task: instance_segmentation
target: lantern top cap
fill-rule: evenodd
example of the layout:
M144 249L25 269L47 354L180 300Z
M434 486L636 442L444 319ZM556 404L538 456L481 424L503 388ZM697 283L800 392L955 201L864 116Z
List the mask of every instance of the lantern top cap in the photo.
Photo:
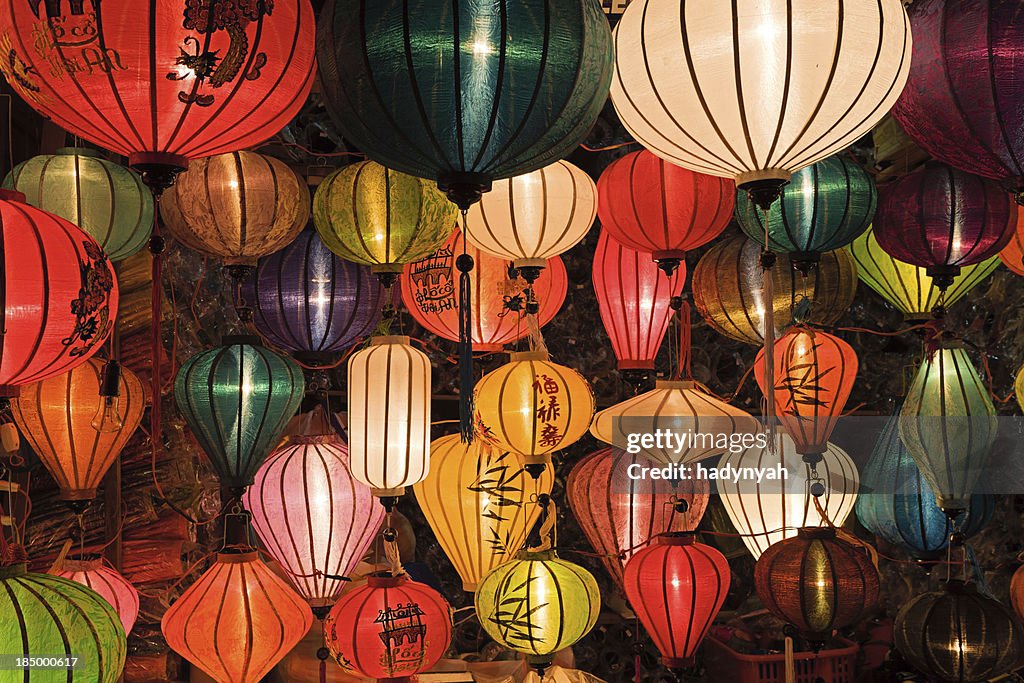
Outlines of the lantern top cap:
M557 559L557 556L553 550L545 550L541 551L535 550L521 550L516 556L516 560L527 561L545 561Z
M394 344L405 345L411 345L410 337L405 335L382 335L378 336L375 336L370 339L369 345L374 346Z
M237 552L223 551L217 554L216 562L223 564L242 564L254 562L259 559L259 553L255 551Z
M696 388L696 382L688 380L660 380L656 380L655 386L656 390L692 390Z
M73 147L61 147L56 150L56 156L78 156L94 158L103 158L99 151L91 148Z
M523 352L512 352L510 355L510 362L535 361L549 361L550 357L548 353L541 351L525 351Z
M102 556L96 553L82 553L70 555L66 558L63 564L64 571L93 571L102 568Z
M676 546L693 546L696 542L696 532L692 531L682 531L678 532L669 532L661 534L656 538L659 545Z
M26 203L26 197L23 193L13 190L0 188L0 200L15 202Z
M807 540L831 540L836 538L836 534L835 529L828 527L803 527L798 530L798 537Z
M378 572L371 574L367 577L367 586L374 588L392 588L397 587L407 582L408 578L407 574L403 574L393 575L389 572Z
M950 579L943 583L942 588L944 592L961 595L968 595L977 594L977 587L973 583L969 583L962 580Z
M243 345L247 345L260 346L262 343L259 337L255 335L225 335L222 339L222 346Z

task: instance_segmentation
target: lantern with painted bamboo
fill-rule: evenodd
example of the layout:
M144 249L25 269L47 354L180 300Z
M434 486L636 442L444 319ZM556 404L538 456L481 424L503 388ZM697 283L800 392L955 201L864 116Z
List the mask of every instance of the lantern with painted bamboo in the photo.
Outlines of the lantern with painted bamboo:
M18 427L60 487L60 498L76 506L86 504L96 497L97 488L105 475L141 422L146 402L145 390L141 381L134 373L115 362L107 362L92 358L69 372L22 388L19 397L11 402L11 412Z
M999 255L1000 260L1012 271L1018 275L1024 276L1024 211L1018 210L1018 218L1016 226L1010 239L1002 250Z
M83 585L94 591L115 609L126 634L131 632L139 612L139 594L133 585L129 582L114 568L105 564L102 556L96 554L71 555L63 561L58 571L50 571L54 575L59 576Z

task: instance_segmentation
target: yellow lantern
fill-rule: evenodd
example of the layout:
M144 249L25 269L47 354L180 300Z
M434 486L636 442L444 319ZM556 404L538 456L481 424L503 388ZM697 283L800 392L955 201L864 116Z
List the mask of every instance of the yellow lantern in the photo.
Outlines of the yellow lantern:
M1022 365L1016 376L1014 388L1015 388L1015 393L1018 403L1023 411L1024 409L1024 365Z
M350 467L355 478L372 489L374 495L383 498L391 498L404 494L404 488L421 481L428 471L431 397L431 367L429 357L411 346L407 336L378 336L372 338L368 346L352 355L348 364L348 416Z
M546 351L513 352L509 363L485 375L477 384L474 394L477 426L484 439L500 448L523 454L527 463L543 462L543 456L573 444L586 433L594 413L595 401L589 384L579 373L570 368L551 362Z
M535 479L527 472L525 459L519 454L495 447L478 438L471 444L464 443L458 433L439 438L431 443L430 470L426 478L413 487L417 501L441 546L462 579L464 591L474 592L481 578L497 566L514 558L520 550L540 514L537 496L550 493L554 477L552 468L546 466Z

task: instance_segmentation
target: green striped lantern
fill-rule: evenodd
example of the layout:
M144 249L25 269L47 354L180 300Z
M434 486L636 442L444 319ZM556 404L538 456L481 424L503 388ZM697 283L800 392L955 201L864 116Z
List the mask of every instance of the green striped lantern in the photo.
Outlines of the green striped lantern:
M143 183L140 175L129 169L104 159L95 150L80 148L61 148L53 155L36 156L16 166L3 180L3 187L25 193L26 203L64 218L80 227L98 242L111 261L120 261L140 251L149 242L154 220L154 199L152 193Z
M301 368L292 360L261 345L256 336L230 336L224 338L222 346L197 354L186 361L178 371L175 381L175 397L189 427L206 453L223 486L238 490L252 485L256 471L279 441L290 419L298 409L304 393L304 382Z
M117 613L102 597L82 584L53 575L28 572L24 563L0 567L0 644L0 650L5 656L46 658L77 657L75 668L61 669L28 668L0 672L0 681L24 683L113 683L118 680L124 667L126 655L126 636Z

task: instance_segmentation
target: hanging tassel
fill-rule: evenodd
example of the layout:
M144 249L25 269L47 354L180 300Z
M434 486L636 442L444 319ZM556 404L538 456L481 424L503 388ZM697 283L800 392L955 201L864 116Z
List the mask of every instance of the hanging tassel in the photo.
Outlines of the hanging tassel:
M469 444L473 442L474 434L473 402L474 374L472 347L472 310L470 273L474 267L474 259L467 253L465 240L466 230L467 210L462 210L463 239L463 253L456 259L456 265L460 273L459 280L459 344L460 396L460 429L462 442Z
M537 504L541 506L543 517L538 530L539 544L529 550L533 552L543 552L551 550L557 547L557 535L556 520L557 510L553 499L549 495L543 494L538 497Z
M383 532L383 543L385 558L392 576L399 576L405 573L401 560L399 547L397 541L397 531L390 527Z
M679 360L678 373L680 378L687 380L692 379L692 334L691 311L689 303L683 299L680 303L678 311L679 323Z

